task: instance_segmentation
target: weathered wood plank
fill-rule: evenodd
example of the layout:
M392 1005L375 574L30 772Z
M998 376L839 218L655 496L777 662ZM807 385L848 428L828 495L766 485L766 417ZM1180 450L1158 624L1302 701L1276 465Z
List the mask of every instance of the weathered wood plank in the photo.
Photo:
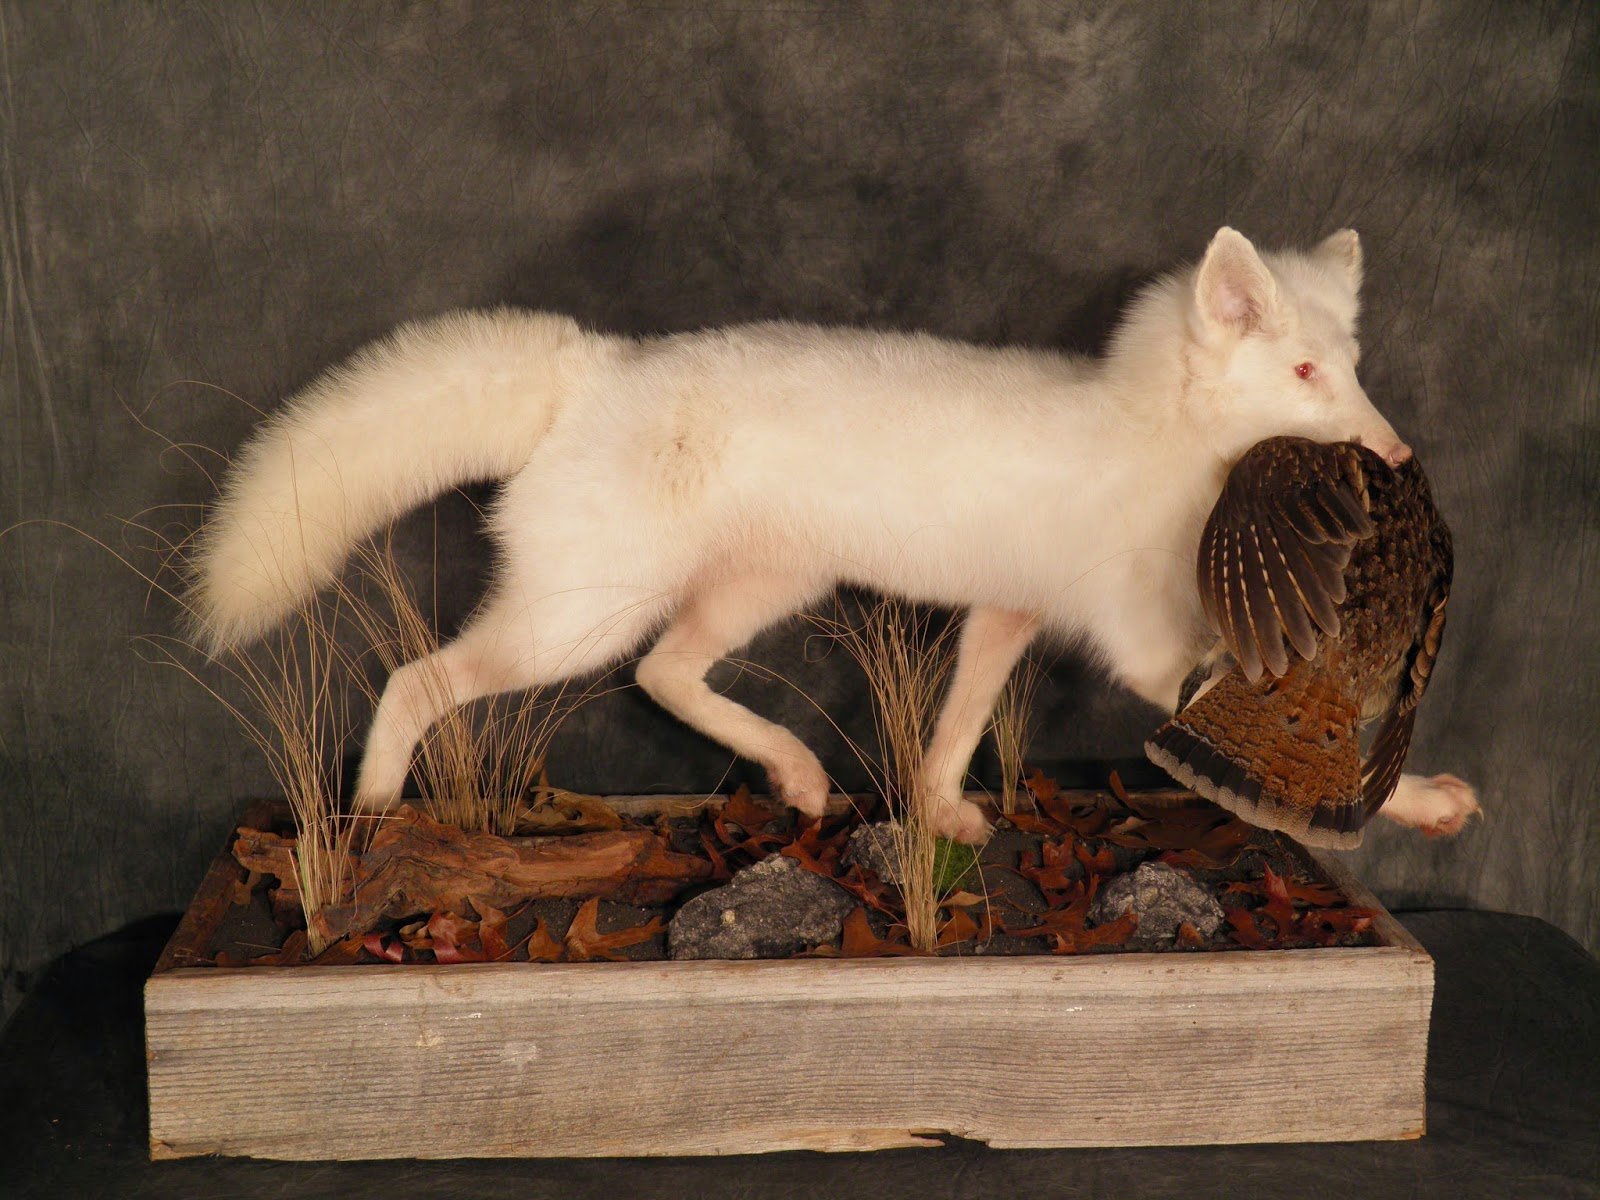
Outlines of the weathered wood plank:
M1394 1138L1420 1135L1432 962L1405 949L1377 948L1200 955L1104 954L1081 959L740 962L180 970L152 980L146 991L153 1153L159 1157L209 1153L305 1158L737 1153L761 1150L908 1145L935 1130L1014 1147Z

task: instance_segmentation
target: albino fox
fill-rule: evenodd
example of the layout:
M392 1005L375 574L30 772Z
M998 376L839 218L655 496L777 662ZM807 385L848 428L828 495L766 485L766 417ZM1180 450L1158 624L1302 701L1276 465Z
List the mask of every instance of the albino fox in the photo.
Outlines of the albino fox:
M459 638L390 678L367 741L356 802L381 811L398 798L417 741L451 704L598 670L654 642L637 667L639 685L682 721L767 768L775 793L808 815L820 812L830 785L820 762L793 734L710 689L704 679L714 662L845 582L916 601L967 608L955 671L929 748L927 785L942 832L973 840L985 832L981 813L961 796L968 763L1013 664L1040 633L1089 646L1113 677L1170 711L1185 677L1211 646L1193 578L1200 529L1229 467L1250 445L1271 434L1358 440L1395 463L1411 453L1356 381L1360 243L1341 230L1308 252L1260 255L1240 233L1220 229L1197 267L1153 283L1137 297L1102 361L1037 350L979 348L925 337L770 323L644 340L597 335L560 316L507 310L457 314L404 327L315 381L264 425L237 460L200 544L192 601L206 635L216 647L259 636L334 574L354 544L403 512L467 480L508 480L491 518L502 559L489 593ZM1459 780L1407 778L1385 812L1403 822L1452 833L1476 805Z

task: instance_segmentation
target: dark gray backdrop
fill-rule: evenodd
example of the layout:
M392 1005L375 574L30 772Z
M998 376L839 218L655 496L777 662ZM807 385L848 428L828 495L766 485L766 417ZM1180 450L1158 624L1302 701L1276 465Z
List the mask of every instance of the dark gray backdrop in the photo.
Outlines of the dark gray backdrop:
M506 301L564 310L605 330L645 333L769 316L923 329L961 338L1095 349L1134 284L1197 253L1225 221L1268 245L1307 241L1348 223L1362 231L1368 260L1364 382L1423 457L1457 537L1458 575L1443 663L1422 720L1412 766L1461 773L1480 786L1488 819L1452 844L1378 827L1355 862L1389 901L1472 905L1541 915L1596 947L1596 787L1597 303L1598 10L1586 4L1185 5L875 4L428 5L3 3L0 10L0 237L5 303L0 359L0 521L60 520L120 547L119 517L204 499L205 484L134 420L137 412L174 439L233 449L253 414L393 323L454 307ZM38 966L67 947L146 913L184 905L242 798L271 790L265 766L197 687L142 661L131 638L172 629L172 611L99 547L63 528L28 524L0 542L4 699L0 706L0 955L7 1008ZM744 770L625 691L586 709L558 746L556 772L570 786L630 790L707 788ZM1067 658L1051 671L1034 758L1133 757L1153 714ZM764 638L752 656L801 679L849 728L862 729L860 688L840 661L808 665L795 630ZM444 622L459 619L488 561L464 501L439 507ZM846 783L860 775L806 701L746 678L740 692L804 729ZM435 525L426 517L405 525L404 552L421 568Z

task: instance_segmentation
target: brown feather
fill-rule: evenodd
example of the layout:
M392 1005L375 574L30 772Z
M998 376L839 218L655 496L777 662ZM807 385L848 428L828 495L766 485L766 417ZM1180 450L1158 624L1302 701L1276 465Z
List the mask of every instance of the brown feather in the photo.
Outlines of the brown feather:
M1352 442L1329 445L1276 437L1253 447L1232 470L1202 532L1196 566L1202 609L1238 665L1151 737L1146 754L1193 789L1249 819L1322 846L1359 845L1363 823L1394 793L1411 742L1417 705L1430 682L1441 643L1452 567L1450 538L1415 459L1395 469ZM1383 716L1365 764L1361 762L1358 727L1364 714Z
M1283 677L1251 682L1234 670L1157 731L1145 744L1148 757L1198 794L1260 826L1281 830L1314 845L1343 848L1359 844L1364 808L1359 784L1360 754L1356 707L1316 663L1299 662Z

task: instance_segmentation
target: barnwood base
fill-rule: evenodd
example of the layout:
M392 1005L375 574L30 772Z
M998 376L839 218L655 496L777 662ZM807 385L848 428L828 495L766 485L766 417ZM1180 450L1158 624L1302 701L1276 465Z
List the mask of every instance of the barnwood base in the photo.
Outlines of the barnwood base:
M1062 957L213 968L192 967L242 872L226 852L215 863L145 990L152 1158L226 1154L282 1159L734 1154L799 1149L846 1151L936 1144L947 1133L1005 1148L1395 1139L1421 1136L1433 961L1387 911L1374 923L1381 945L1357 948L1160 954L1129 952ZM1381 908L1335 859L1317 861L1356 905ZM627 805L683 805L685 798L650 798Z

